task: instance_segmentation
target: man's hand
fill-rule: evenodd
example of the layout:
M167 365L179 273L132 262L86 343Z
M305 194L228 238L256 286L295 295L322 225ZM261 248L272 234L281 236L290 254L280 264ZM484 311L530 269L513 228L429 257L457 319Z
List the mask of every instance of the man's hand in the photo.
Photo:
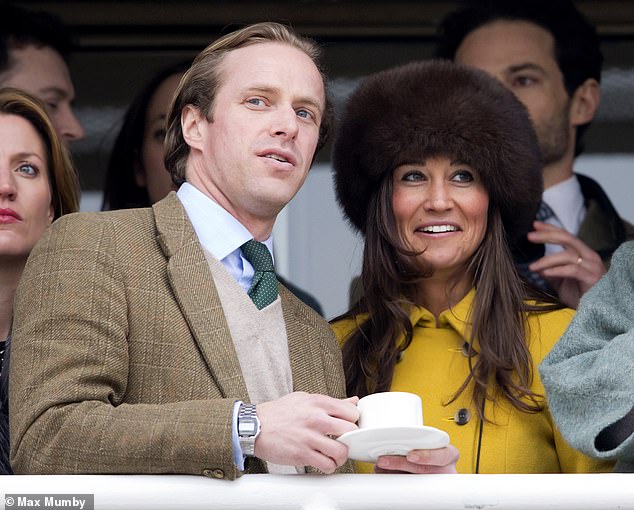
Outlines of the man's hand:
M359 399L355 397L341 400L322 395L294 392L277 400L263 403L257 405L257 413L261 426L261 431L255 442L255 455L260 459L278 464L301 466L312 466L326 473L332 473L347 460L348 447L333 438L358 428L355 423L360 416L356 405Z
M456 463L459 458L459 452L456 447L449 445L443 448L428 450L412 450L405 456L383 456L379 458L375 468L375 473L404 473L427 474L436 474L441 473L448 474L452 474L456 473Z
M535 221L534 226L535 230L528 234L529 241L538 244L557 244L563 247L563 251L545 256L530 264L528 269L541 275L556 291L561 302L572 308L577 308L581 296L586 292L605 274L606 270L599 255L582 241L564 229L542 222Z

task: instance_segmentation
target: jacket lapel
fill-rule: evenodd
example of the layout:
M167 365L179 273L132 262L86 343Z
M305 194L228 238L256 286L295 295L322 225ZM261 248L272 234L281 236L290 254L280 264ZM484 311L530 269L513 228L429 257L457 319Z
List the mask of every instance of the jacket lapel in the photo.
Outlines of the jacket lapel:
M158 235L157 239L166 256L168 277L178 304L216 384L224 397L248 401L248 394L234 346L212 275L197 237L185 211L175 193L171 193L153 206Z
M293 391L304 391L310 393L318 393L345 396L345 390L343 379L338 381L328 380L337 370L326 371L326 367L341 367L341 359L335 339L325 337L324 332L315 321L315 317L306 308L290 291L280 284L278 288L282 302L283 313L287 331L290 361L293 378ZM337 469L337 473L353 473L353 462L349 460ZM328 342L335 342L336 356L325 347ZM305 470L309 473L321 473L318 469L307 465Z
M282 305L288 340L289 355L293 381L293 391L304 391L310 393L316 393L329 394L326 383L326 375L324 371L324 364L327 360L328 356L321 346L322 339L316 325L312 324L311 319L301 303L283 285L278 285L280 296L282 300ZM333 359L333 364L337 361Z

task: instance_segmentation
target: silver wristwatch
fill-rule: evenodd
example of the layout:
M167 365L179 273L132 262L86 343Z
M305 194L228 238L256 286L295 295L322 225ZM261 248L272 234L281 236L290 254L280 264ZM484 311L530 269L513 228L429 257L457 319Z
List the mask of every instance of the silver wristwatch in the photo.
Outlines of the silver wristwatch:
M256 404L250 404L242 403L239 407L237 420L238 436L243 455L248 456L253 456L254 454L255 441L260 432L260 422L256 413Z

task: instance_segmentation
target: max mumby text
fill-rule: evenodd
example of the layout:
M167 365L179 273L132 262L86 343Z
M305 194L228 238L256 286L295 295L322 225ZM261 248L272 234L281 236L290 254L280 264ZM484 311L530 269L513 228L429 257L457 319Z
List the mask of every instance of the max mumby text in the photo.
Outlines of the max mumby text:
M7 509L12 508L40 508L48 510L66 509L69 508L81 510L94 510L94 495L90 494L71 495L69 494L7 494L5 497L5 506Z

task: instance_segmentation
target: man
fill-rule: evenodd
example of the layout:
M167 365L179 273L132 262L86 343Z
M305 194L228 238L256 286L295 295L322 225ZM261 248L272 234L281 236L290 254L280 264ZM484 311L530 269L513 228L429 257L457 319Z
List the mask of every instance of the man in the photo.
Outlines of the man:
M574 159L581 151L581 136L593 118L599 105L602 56L596 31L569 0L487 0L470 3L461 10L451 14L441 23L438 55L485 70L501 80L526 106L535 126L544 160L544 208L528 238L531 243L545 244L545 255L527 266L542 283L547 282L566 305L576 308L582 294L600 279L615 249L625 240L634 238L634 228L622 220L599 185L591 179L573 172Z
M348 448L333 438L357 428L356 397L346 400L339 348L326 322L275 281L271 268L260 268L260 258L271 266L272 229L277 215L303 184L316 150L324 143L331 120L324 80L317 65L318 47L278 24L257 24L225 36L202 51L179 85L168 121L165 164L180 188L150 208L78 215L55 224L34 251L18 293L15 315L10 386L12 463L16 473L185 473L232 479L242 472L298 472L309 466L330 474L345 464Z
M45 12L31 12L16 6L6 5L2 9L0 20L0 86L10 86L24 90L34 95L43 102L60 137L67 146L73 141L83 139L85 132L73 110L73 104L75 93L67 63L67 58L71 43L66 28L56 16Z
M276 281L270 251L275 217L302 185L317 149L325 143L332 117L318 65L318 47L275 23L260 23L226 35L201 52L181 81L168 117L165 163L179 189L150 208L74 215L55 223L33 251L16 296L10 385L12 464L16 473L185 473L232 479L242 472L296 472L314 468L327 473L347 468L347 447L333 438L357 428L356 396L346 400L340 350L327 323ZM457 449L449 447L424 453L427 472L455 467Z

